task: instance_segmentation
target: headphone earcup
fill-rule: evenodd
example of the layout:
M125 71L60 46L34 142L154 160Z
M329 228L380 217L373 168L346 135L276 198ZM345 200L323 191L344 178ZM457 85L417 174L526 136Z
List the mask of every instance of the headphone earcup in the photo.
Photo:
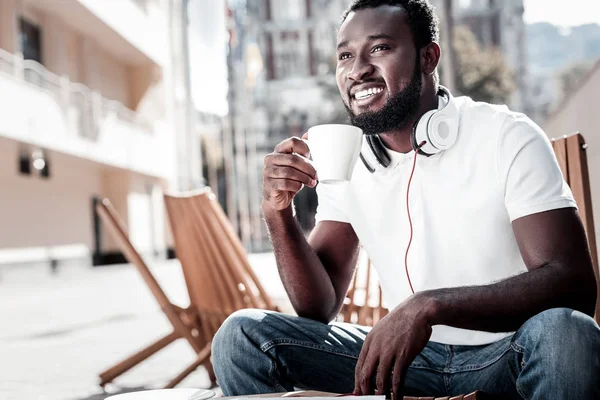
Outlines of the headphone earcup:
M419 149L418 153L422 155L429 156L436 154L439 150L433 145L429 135L429 123L432 117L436 112L438 110L432 110L427 112L421 116L414 125L411 134L411 143L413 150ZM424 142L426 143L422 146L420 145Z
M458 124L455 117L439 112L432 116L429 122L428 129L428 135L432 144L440 151L449 149L456 142L458 134Z
M411 143L414 150L419 149L419 154L430 156L448 149L453 146L457 139L458 135L459 121L460 113L450 92L444 87L440 85L438 95L444 95L447 99L447 103L442 109L432 110L425 113L414 125L411 137ZM421 147L419 146L424 142L426 143Z

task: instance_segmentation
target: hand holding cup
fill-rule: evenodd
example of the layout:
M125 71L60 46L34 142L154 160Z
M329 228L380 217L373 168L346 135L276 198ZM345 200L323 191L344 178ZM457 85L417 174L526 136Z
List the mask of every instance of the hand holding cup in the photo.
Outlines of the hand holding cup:
M263 210L282 211L289 207L295 195L302 189L303 185L311 187L315 187L317 183L317 173L310 161L310 151L306 142L296 136L283 141L276 146L273 153L267 155L264 160L263 177Z

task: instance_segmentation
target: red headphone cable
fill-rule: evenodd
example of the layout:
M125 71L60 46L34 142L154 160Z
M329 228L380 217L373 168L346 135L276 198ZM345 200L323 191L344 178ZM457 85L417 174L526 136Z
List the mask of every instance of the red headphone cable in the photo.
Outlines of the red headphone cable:
M409 285L412 293L415 294L412 284L408 270L408 256L410 248L412 243L413 235L413 228L412 221L410 213L409 198L410 188L412 180L416 166L417 158L419 150L426 144L426 141L422 141L417 147L414 151L414 159L412 168L407 187L406 202L407 212L410 229L410 233L409 240L406 251L405 256L405 269Z

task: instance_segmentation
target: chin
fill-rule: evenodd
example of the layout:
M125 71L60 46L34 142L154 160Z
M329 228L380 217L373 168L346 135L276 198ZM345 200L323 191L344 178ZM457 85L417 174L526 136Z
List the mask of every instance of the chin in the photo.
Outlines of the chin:
M353 107L352 111L356 116L360 116L364 114L371 113L376 113L382 109L382 107L381 106L369 105L371 106L361 107Z

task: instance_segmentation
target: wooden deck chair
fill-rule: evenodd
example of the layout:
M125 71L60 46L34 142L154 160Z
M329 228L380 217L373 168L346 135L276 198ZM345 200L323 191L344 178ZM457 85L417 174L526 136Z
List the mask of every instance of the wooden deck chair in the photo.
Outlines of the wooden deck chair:
M199 353L196 361L171 382L170 387L175 386L187 375L210 358L210 341L225 319L235 311L246 308L277 309L253 272L242 244L232 228L230 223L210 189L206 188L201 191L176 195L165 195L164 199L175 243L176 252L181 263L193 309L196 310L203 335L207 340L204 350Z
M388 313L387 309L383 307L382 300L382 291L372 266L371 261L366 254L361 250L355 273L348 292L344 301L340 315L340 319L344 322L352 323L364 326L373 326Z
M597 246L594 223L587 157L586 150L587 146L583 137L578 131L576 133L552 140L552 145L565 180L569 185L578 206L580 215L587 234L590 249L597 283L598 299L596 303L595 318L598 323L600 323L600 281Z
M108 199L105 199L97 205L97 211L129 262L135 266L154 297L173 327L172 332L110 368L100 374L100 385L103 386L110 382L139 363L145 360L174 341L179 338L185 338L196 353L201 353L209 341L204 334L198 319L196 310L192 307L184 309L171 303L140 255L136 250L129 239L127 228ZM206 365L212 384L216 383L216 377L208 360Z

